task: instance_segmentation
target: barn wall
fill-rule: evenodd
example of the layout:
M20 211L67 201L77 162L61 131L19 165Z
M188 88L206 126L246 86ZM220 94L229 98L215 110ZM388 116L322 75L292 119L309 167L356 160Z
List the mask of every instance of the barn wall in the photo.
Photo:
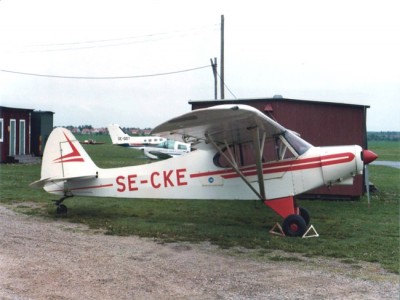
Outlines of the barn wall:
M30 154L30 140L31 120L30 118L32 110L28 109L20 109L16 108L0 107L0 118L2 118L4 127L3 132L3 140L0 144L0 154L1 162L6 162L10 154L10 137L9 128L11 119L16 119L16 154L19 154L20 149L19 146L20 138L19 134L20 126L20 120L25 120L25 128L26 126L25 135L25 154Z

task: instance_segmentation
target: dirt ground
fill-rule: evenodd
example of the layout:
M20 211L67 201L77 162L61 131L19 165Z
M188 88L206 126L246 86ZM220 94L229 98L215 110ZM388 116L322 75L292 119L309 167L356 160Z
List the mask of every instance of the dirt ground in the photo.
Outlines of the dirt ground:
M271 261L267 256L288 255L282 252L271 253L261 256L257 250L234 249L222 250L207 243L197 244L180 243L176 244L166 244L133 236L127 237L108 236L88 229L81 225L70 224L64 221L46 221L33 217L18 214L0 205L0 299L399 299L399 276L386 272L376 264L346 264L335 260L318 258L302 258L298 261Z

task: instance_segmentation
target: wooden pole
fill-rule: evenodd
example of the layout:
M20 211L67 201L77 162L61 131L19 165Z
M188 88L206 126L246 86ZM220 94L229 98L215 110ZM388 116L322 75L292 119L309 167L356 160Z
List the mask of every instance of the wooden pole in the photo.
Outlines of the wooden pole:
M218 84L217 77L217 58L214 58L214 61L210 58L212 69L214 77L214 99L216 100L218 99L217 84Z
M220 61L221 59L221 64L220 69L221 67L220 76L220 84L221 96L221 100L225 98L224 95L224 91L225 87L224 82L224 15L221 15L221 56Z

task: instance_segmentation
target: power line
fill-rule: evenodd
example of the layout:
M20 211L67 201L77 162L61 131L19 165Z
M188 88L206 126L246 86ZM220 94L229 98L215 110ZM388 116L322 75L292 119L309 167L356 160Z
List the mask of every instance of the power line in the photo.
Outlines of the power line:
M236 95L234 94L233 93L230 89L226 84L224 80L223 83L223 84L232 96L236 99L237 99ZM219 73L217 72L218 77L221 79L221 77ZM223 100L222 98L221 100Z
M185 36L192 34L197 34L202 31L207 30L211 28L215 28L216 24L211 26L204 26L199 28L195 28L186 30L179 30L175 31L158 33L142 35L138 36L133 36L118 38L110 39L92 40L77 42L72 42L40 44L27 45L24 50L19 52L25 53L46 52L56 52L63 51L80 50L97 48L114 47L118 46L142 43L151 42L167 39ZM37 49L40 47L47 47L47 49Z
M153 37L169 35L173 36L175 34L179 36L192 33L197 31L208 30L211 28L216 28L217 24L212 25L204 26L196 28L191 28L184 30L178 30L167 32L151 33L142 35L130 36L118 38L107 39L95 40L91 40L75 42L54 43L42 44L38 44L26 45L29 47L55 46L77 45L82 44L102 43L107 42L111 42L125 40L139 39L148 38L153 38Z
M125 79L129 79L140 78L160 76L170 75L180 73L193 71L197 70L212 67L209 65L205 66L204 66L187 69L167 72L162 73L150 74L141 75L119 76L94 77L92 76L72 76L52 75L44 74L30 73L17 71L0 69L1 72L16 74L21 75L52 78L71 79L77 79L100 80L104 80Z

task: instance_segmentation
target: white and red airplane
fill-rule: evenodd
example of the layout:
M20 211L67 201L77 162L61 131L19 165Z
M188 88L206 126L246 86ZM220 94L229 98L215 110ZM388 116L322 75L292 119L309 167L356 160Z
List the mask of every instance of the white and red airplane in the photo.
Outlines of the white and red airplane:
M165 138L158 136L130 136L123 131L119 125L115 124L108 124L107 128L113 144L131 148L143 150L144 153L148 158L157 160L158 159L166 159L179 156L187 153L191 151L191 146L189 143L185 143Z
M315 147L306 142L293 132L285 128L256 109L246 105L221 105L203 109L195 110L161 124L152 131L160 136L181 140L192 144L192 152L174 159L155 162L151 164L105 169L97 167L71 132L63 128L55 128L49 138L44 152L41 171L41 179L30 185L44 188L47 192L62 196L56 203L58 213L66 213L67 208L62 203L66 198L76 196L119 197L123 198L208 199L253 200L258 199L271 208L283 218L282 228L286 236L302 236L306 231L310 218L308 212L296 204L295 196L323 185L352 184L353 177L363 173L364 166L377 158L376 154L357 145L328 147Z

